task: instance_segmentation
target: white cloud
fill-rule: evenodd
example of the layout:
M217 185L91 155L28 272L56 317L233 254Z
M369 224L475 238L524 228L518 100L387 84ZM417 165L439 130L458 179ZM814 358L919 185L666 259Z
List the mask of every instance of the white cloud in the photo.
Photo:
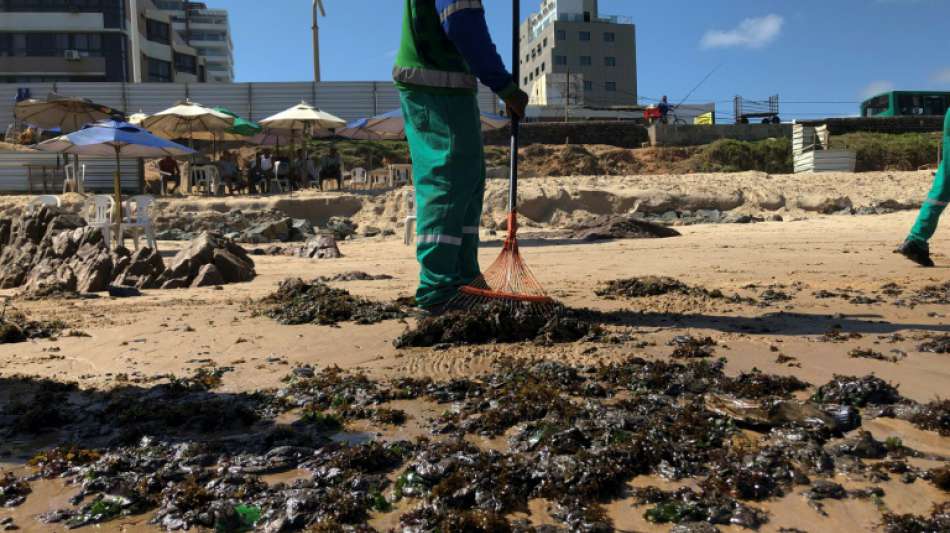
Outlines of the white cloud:
M780 34L784 23L784 18L776 14L770 14L763 17L743 19L737 27L731 30L721 30L715 29L707 31L700 42L703 48L743 47L754 48L761 48L776 40Z
M936 71L932 77L934 82L939 84L950 85L950 67L946 68Z
M861 92L861 98L866 99L877 95L883 93L891 91L895 89L895 85L892 81L884 80L877 80L869 83Z

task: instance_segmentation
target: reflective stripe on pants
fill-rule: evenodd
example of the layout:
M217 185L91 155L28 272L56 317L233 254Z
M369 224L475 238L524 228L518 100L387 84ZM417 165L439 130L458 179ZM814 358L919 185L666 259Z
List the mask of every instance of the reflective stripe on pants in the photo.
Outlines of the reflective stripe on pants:
M485 183L485 168L479 111L475 95L468 94L452 95L436 94L422 90L402 90L400 95L412 160L417 212L417 256L420 266L420 280L416 295L417 304L427 307L442 303L454 297L459 287L473 281L480 273L478 262L478 234Z

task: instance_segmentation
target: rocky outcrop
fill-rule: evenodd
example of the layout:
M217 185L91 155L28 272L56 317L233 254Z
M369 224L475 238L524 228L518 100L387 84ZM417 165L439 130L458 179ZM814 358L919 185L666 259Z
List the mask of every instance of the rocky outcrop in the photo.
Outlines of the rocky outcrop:
M315 259L333 259L343 257L337 245L336 240L333 235L320 235L309 240L302 246L296 249L294 255L301 257Z
M217 234L204 233L190 243L176 255L169 269L156 249L142 248L134 252L121 247L111 252L100 230L86 227L81 218L44 207L31 211L15 220L0 219L0 288L22 288L24 294L31 295L104 292L113 287L132 289L180 288L250 281L255 277L254 263L241 247Z

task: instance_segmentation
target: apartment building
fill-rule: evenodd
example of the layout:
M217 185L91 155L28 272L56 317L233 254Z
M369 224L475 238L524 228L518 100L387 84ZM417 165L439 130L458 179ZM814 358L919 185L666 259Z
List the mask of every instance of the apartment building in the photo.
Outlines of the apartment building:
M633 106L637 104L636 28L628 17L600 15L598 0L543 0L539 11L530 15L520 28L521 55L521 78L519 82L523 90L538 99L539 95L559 95L558 102L569 101L570 105L576 105L580 102L587 107ZM579 77L582 95L570 87Z
M208 72L208 81L215 82L229 83L234 81L234 59L228 12L226 10L209 8L205 3L182 0L154 0L157 6L171 16L173 29L184 42L194 47L200 56L205 58Z
M169 15L157 9L151 0L0 0L0 83L64 82L203 82L207 80L205 61L173 31Z

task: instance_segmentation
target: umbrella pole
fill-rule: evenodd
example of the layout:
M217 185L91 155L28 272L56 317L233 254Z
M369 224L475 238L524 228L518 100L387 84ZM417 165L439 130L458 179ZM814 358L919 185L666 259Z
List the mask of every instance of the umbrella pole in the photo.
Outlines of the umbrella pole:
M122 214L121 182L120 167L120 148L117 144L115 147L116 169L114 175L114 208L115 226L114 230L116 249L121 244L120 237Z

